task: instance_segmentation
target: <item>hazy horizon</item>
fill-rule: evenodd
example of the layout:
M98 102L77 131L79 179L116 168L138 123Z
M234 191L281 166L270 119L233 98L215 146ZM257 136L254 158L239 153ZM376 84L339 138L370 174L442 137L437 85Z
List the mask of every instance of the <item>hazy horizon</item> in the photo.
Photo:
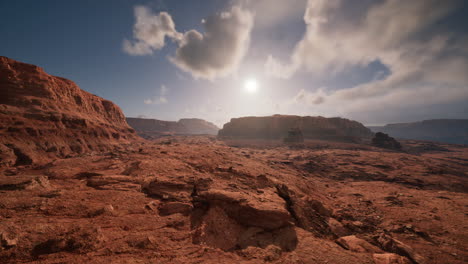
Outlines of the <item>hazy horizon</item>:
M0 55L42 67L47 73L73 80L84 90L110 100L119 105L127 116L173 121L183 118L199 118L212 122L220 127L232 118L244 116L265 116L277 114L309 116L342 117L358 121L368 126L446 118L468 119L468 21L464 18L468 11L468 2L459 0L440 1L432 0L403 1L391 0L367 0L356 2L341 0L298 0L292 1L266 0L184 1L180 0L90 1L69 2L20 0L0 3L4 15L0 19L0 34L7 40L0 45Z

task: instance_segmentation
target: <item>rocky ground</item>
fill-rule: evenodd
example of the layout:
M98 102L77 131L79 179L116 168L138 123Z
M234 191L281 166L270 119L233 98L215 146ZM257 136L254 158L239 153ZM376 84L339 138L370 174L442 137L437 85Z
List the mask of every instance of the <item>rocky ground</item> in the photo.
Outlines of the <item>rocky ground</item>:
M363 145L315 141L296 146L261 142L222 142L213 137L171 137L153 141L138 142L125 150L58 159L45 165L24 165L0 169L0 263L377 263L465 263L468 259L466 222L468 203L467 195L468 147L412 141L403 142L403 151L391 151Z

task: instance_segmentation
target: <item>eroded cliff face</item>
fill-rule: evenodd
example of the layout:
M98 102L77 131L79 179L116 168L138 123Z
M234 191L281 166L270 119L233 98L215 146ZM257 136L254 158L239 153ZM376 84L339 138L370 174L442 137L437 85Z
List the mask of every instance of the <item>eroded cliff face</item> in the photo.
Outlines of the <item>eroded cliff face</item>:
M301 130L305 139L321 139L345 141L352 141L372 137L373 133L359 122L341 118L331 118L306 116L280 115L260 117L248 117L234 118L221 129L218 134L221 137L243 138L262 139L281 139L288 135L288 130L297 128Z
M194 118L186 118L178 120L180 121L177 122L182 125L187 129L190 134L203 134L216 135L219 130L217 126L212 123L202 119Z
M144 138L148 139L152 139L157 138L162 136L179 134L180 135L200 135L204 134L209 135L216 135L219 129L217 126L210 122L203 120L204 119L190 118L181 119L178 121L166 121L154 119L138 118L134 118L128 117L127 120L128 124L136 130L138 134Z
M127 121L130 126L136 130L139 135L145 138L157 137L170 134L176 132L185 131L185 128L180 124L174 121L168 121L153 119L141 118L137 118L127 117Z
M41 68L37 66L20 62L4 57L0 57L0 165L26 165L34 163L43 163L55 157L62 157L96 151L105 151L138 138L133 129L129 127L120 108L112 102L99 97L82 90L72 81L59 77L49 75Z

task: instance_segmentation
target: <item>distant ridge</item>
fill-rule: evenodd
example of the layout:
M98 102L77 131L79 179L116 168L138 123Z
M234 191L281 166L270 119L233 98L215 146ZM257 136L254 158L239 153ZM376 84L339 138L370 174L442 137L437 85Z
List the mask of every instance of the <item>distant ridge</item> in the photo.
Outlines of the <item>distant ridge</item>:
M272 115L274 116L255 117L255 116L236 118L231 119L231 121L225 124L218 134L221 137L225 137L250 139L282 139L287 135L290 129L300 129L305 139L318 139L342 141L358 141L364 138L369 138L373 136L372 131L360 123L355 121L337 117L329 118L318 116L313 117L309 116L281 115Z
M126 119L129 125L133 127L137 132L141 136L148 139L160 137L166 135L202 135L200 134L216 135L219 129L217 126L210 122L206 121L202 119L194 118L185 118L178 121L165 121L156 119L138 118L127 117Z
M373 131L386 133L394 137L404 139L424 140L458 144L468 144L468 119L434 119L430 120L425 120L417 122L388 124L384 126L367 126Z

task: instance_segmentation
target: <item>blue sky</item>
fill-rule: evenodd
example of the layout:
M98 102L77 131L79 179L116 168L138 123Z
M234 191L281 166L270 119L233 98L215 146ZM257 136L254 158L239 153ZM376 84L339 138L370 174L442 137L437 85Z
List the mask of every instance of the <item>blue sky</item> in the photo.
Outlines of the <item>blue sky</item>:
M65 1L51 0L35 1L17 0L0 2L0 33L2 37L0 55L43 67L48 73L74 80L82 89L118 103L126 115L171 120L188 117L199 117L221 125L233 117L252 115L286 114L340 116L357 120L367 124L380 124L436 118L468 118L468 19L468 5L466 1L442 1L431 0L397 1L393 0L363 1L353 5L349 0L312 1L250 0L159 0ZM255 92L247 92L244 84L249 80L255 80L259 89ZM126 40L133 48L123 48ZM173 23L174 27L167 27L166 21Z

